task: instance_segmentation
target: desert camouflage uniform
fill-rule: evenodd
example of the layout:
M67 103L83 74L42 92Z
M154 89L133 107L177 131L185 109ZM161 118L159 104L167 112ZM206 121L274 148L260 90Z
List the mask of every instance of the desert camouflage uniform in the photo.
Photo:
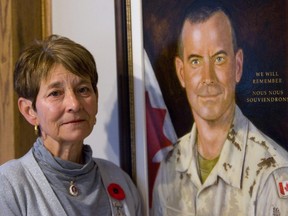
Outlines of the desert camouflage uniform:
M188 215L213 216L234 216L238 215L245 216L251 215L268 216L288 215L288 181L288 162L288 155L286 151L272 140L259 131L242 113L237 106L235 117L227 138L224 145L219 160L202 186L199 178L197 164L197 153L195 144L196 136L196 128L194 124L191 132L180 139L173 150L161 164L154 187L152 215L165 215L169 216Z

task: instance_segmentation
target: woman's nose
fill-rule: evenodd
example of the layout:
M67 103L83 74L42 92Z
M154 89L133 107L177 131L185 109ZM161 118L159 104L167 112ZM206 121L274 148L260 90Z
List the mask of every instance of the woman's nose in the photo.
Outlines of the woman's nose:
M73 92L69 92L66 97L66 104L68 111L72 111L77 112L81 107L81 103L79 99L75 93Z

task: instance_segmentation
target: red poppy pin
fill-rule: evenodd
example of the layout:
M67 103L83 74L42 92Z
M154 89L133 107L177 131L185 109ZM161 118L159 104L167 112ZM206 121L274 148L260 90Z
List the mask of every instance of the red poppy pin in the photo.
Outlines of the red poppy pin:
M115 183L111 183L108 187L108 192L111 197L118 200L122 200L125 199L125 193L123 189L122 190L121 186Z

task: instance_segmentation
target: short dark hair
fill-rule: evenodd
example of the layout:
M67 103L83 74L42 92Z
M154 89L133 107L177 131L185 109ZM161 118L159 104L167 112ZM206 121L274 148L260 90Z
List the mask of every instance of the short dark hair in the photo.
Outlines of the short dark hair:
M223 12L227 17L230 23L232 33L232 37L233 49L235 53L238 49L238 46L237 39L234 26L234 23L229 11L222 5L218 3L209 1L209 2L201 0L197 1L195 1L186 8L184 15L181 20L181 27L179 30L177 48L177 55L182 58L183 58L183 51L182 34L183 28L185 21L188 21L192 23L201 23L206 21L217 12Z
M68 38L57 35L52 35L43 40L37 40L25 49L21 54L15 65L14 74L14 87L19 97L23 97L32 101L33 110L36 110L36 100L42 80L47 78L51 70L55 64L61 64L72 73L80 77L89 78L95 92L97 92L97 87L98 77L95 60L90 52L84 47Z

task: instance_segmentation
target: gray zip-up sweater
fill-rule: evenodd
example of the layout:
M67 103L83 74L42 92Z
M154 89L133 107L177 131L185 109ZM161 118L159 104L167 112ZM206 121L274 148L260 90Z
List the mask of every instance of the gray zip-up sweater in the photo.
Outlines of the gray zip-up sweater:
M31 216L63 216L67 215L65 210L68 206L62 206L38 164L31 149L26 155L19 159L10 161L0 167L0 216L24 215ZM121 186L126 195L124 200L117 200L110 196L109 197L112 215L117 215L117 210L119 210L119 204L126 213L121 215L133 216L136 215L142 216L142 208L140 198L136 188L128 175L118 167L111 162L101 159L94 159L100 171L101 178L106 189L111 183L115 183ZM97 215L97 211L96 213L92 215Z

